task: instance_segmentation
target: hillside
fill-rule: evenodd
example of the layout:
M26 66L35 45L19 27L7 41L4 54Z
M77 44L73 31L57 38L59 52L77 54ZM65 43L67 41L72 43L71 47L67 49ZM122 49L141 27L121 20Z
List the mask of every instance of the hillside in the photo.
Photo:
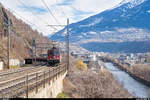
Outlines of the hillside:
M0 60L4 61L6 67L7 55L7 28L4 24L4 15L3 17L4 12L6 13L11 20L12 22L10 30L11 30L10 33L11 34L10 37L11 37L10 40L10 44L11 42L10 47L11 45L10 52L11 50L10 54L10 58L23 60L25 57L29 57L31 53L31 44L32 38L36 38L34 39L42 42L47 42L51 43L51 42L48 38L43 36L39 33L38 32L37 30L33 30L30 26L21 20L16 18L13 14L6 9L0 4L0 24L1 22L0 31ZM2 10L3 8L3 12Z
M104 72L101 71L99 67L94 67L94 65L89 66L93 68L97 71L93 71L92 69L88 69L83 71L84 70L79 70L78 65L77 63L78 59L74 59L73 57L69 57L71 58L70 63L71 64L68 72L68 76L63 80L64 86L63 93L67 95L71 98L132 98L132 96L121 84L117 82L112 74L111 74L106 68Z
M86 44L86 46L90 43L89 47L85 49L93 48L96 49L102 49L99 47L100 48L95 48L95 46L91 46L91 43L96 42L98 43L107 42L111 43L110 42L114 43L119 42L132 42L137 43L136 45L136 46L140 45L138 42L148 41L150 40L150 25L149 21L150 15L150 8L149 3L150 5L150 0L123 0L125 1L120 3L120 4L113 8L100 13L96 15L90 17L82 21L69 25L70 29L70 35L71 33L70 40L70 41L74 43L80 44L84 47L83 45ZM51 39L54 40L64 41L65 37L65 32L64 32L66 28L62 30L51 36ZM124 52L124 51L119 51L119 49L122 46L117 46L120 47L115 49L120 52ZM148 45L145 44L143 50L146 51L145 48L146 49ZM125 51L128 49L128 48L125 48ZM130 48L129 47L129 52L130 52ZM134 41L139 41L137 42ZM129 44L128 47L130 46ZM104 50L99 50L102 51Z
M107 42L103 43L97 42L90 42L85 44L81 44L82 47L85 48L90 51L101 52L117 53L117 52L132 53L142 53L149 52L150 50L150 43L149 41L145 42L146 41L141 42L135 41L133 42L119 42L121 43L113 42ZM95 48L90 48L93 47Z

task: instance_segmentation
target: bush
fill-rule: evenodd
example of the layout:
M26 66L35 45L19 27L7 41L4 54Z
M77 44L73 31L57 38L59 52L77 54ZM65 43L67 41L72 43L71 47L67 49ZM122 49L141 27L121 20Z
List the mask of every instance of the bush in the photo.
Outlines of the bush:
M27 67L31 65L32 64L25 64L21 67Z
M21 68L19 66L10 66L10 69L14 69Z
M105 73L100 72L98 73L93 73L93 71L91 70L86 71L79 73L74 73L68 77L69 81L72 82L73 86L72 88L68 88L68 86L69 85L64 84L64 87L67 87L64 91L65 92L70 96L68 97L75 98L132 98L131 94L125 89L124 89L123 85L121 85L114 79L113 74L112 74L107 70L105 68Z
M59 93L57 96L57 98L68 98L68 96L64 93Z
M83 61L79 60L77 63L77 67L78 69L84 71L82 70L87 70L87 66L84 62L83 64Z

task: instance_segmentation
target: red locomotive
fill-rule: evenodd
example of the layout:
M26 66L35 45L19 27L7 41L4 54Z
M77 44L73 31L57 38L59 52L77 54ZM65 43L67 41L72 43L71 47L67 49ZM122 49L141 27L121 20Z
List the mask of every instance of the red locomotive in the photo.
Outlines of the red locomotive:
M60 63L61 61L61 56L60 49L56 47L53 46L52 48L47 51L47 54L40 55L40 57L26 58L25 59L25 63L27 64L40 63L45 62L50 65L54 65Z
M48 57L47 62L50 64L56 64L61 62L61 58L60 49L55 47L54 47L50 49L49 48L47 55L48 53Z

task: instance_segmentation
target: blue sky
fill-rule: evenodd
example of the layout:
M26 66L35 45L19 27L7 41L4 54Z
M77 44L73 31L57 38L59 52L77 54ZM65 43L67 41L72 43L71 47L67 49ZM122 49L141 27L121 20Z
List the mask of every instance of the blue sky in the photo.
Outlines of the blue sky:
M65 0L61 3L60 3L56 5L63 6L61 5L65 6L63 5L67 6L65 5L71 5L72 4L74 0Z
M46 9L32 6L27 7L25 6L19 6L17 7L25 11L32 11L38 14L47 13L48 11Z
M86 18L99 13L103 11L111 8L119 4L119 3L124 0L44 0L53 14L53 15L53 16L49 13L47 9L44 5L41 0L0 0L0 1L8 10L8 8L12 9L9 11L13 12L15 11L14 15L18 18L21 19L27 23L30 24L33 29L37 29L38 31L43 33L43 35L48 35L53 33L57 31L52 28L46 26L49 24L49 25L58 24L54 18L52 17L54 16L59 22L59 24L66 24L66 19L68 18L70 19L70 23L74 23L82 20ZM28 21L34 24L36 25L31 25ZM63 28L58 28L58 30L62 29ZM23 2L25 5L25 6L22 4ZM20 17L21 15L23 17ZM22 3L19 2L21 1ZM19 14L20 16L18 16Z

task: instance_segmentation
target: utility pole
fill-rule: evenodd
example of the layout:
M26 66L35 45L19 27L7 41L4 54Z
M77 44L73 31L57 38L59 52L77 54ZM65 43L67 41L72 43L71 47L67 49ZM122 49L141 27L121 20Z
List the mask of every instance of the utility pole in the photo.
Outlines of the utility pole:
M67 37L66 35L67 39L67 44L66 42L67 48L67 69L69 69L70 64L69 53L70 55L70 51L69 48L70 50L69 45L69 19L67 19Z
M7 52L8 60L8 69L10 69L10 19L8 17L8 48Z
M69 40L70 35L69 34L69 17L67 20L67 26L66 28L67 28L66 41L66 49L67 55L66 53L67 57L66 59L67 61L66 60L67 65L67 69L69 69L70 63L69 55L70 53ZM46 26L55 27L62 27L66 26L66 25L48 25Z
M32 38L32 65L34 61L34 50L33 50L35 46L35 40L36 39Z
M35 46L35 66L36 64L36 44Z
M33 63L33 37L32 39L32 65Z

